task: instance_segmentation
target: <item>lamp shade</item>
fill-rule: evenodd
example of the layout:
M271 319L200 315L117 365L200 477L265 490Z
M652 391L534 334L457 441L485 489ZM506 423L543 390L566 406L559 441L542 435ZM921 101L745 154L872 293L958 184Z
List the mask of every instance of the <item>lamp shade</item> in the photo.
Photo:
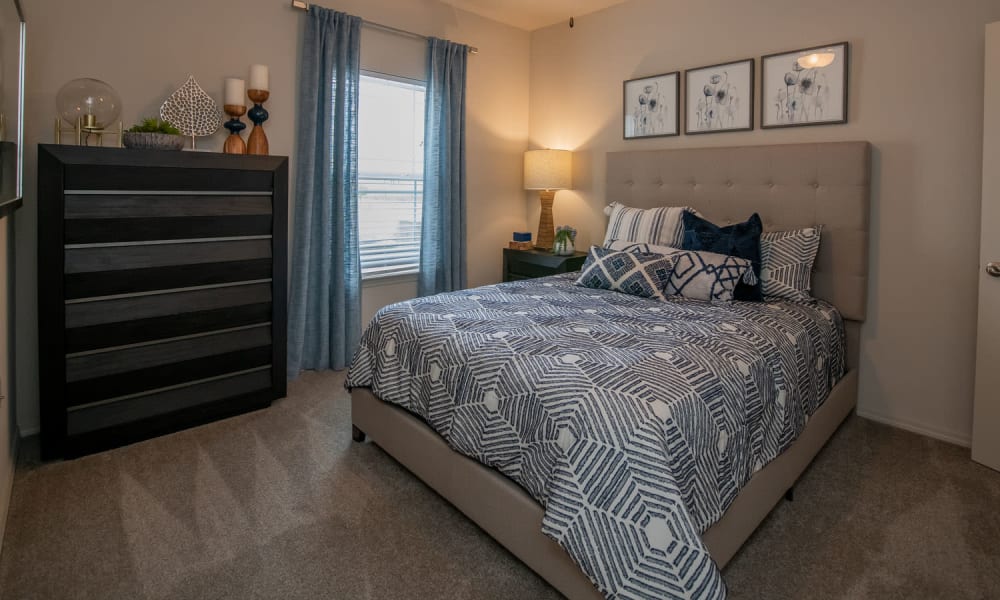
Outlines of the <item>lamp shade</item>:
M568 189L572 187L571 179L572 153L567 150L555 150L548 149L526 151L524 155L524 190L549 190Z
M56 98L57 109L64 120L71 125L75 125L79 119L83 128L88 130L101 129L109 125L119 117L121 110L121 101L116 91L105 82L91 78L81 78L66 83L58 92Z

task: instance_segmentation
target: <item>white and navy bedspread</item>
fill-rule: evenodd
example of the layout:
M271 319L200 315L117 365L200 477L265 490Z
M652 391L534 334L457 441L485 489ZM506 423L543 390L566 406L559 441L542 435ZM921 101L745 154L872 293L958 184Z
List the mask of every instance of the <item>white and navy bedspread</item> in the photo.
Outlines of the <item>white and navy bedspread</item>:
M421 417L457 451L495 468L519 484L544 507L543 531L561 545L608 598L723 598L726 588L699 535L719 519L751 476L788 447L845 371L844 336L841 315L828 303L706 303L674 297L666 302L575 286L567 275L495 285L409 301L383 308L366 331L348 377L348 387L369 387L382 400L399 405Z

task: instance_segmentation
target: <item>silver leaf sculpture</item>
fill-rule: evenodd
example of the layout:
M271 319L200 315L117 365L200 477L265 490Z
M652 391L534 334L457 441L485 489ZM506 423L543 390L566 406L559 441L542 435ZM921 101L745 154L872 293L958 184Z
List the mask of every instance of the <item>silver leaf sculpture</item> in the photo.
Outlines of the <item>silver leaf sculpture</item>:
M160 112L161 119L176 127L183 135L191 137L192 149L194 149L196 136L210 136L218 130L222 122L222 113L215 101L202 89L193 76L189 76L187 82L168 97L161 107Z

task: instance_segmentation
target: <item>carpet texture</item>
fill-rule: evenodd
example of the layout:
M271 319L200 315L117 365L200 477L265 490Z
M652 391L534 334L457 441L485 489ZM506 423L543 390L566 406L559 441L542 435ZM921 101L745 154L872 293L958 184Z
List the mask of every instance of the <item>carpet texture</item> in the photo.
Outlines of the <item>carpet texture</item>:
M27 455L18 470L0 563L0 595L5 599L121 598L136 599L362 598L559 598L559 594L375 446L351 442L349 399L339 373L306 373L290 386L289 396L269 409L73 461L41 464ZM1000 474L970 462L968 450L851 417L797 485L795 502L782 502L723 573L733 598L1000 598Z

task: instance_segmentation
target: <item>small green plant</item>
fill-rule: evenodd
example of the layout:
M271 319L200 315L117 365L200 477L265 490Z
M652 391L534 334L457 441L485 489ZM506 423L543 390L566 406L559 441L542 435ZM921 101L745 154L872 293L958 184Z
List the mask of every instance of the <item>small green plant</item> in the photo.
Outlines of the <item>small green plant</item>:
M577 230L569 226L559 226L555 232L554 241L558 243L574 243L577 234Z
M173 135L179 135L180 131L175 127L164 121L154 118L145 118L142 122L131 127L126 131L133 133L159 133Z
M554 254L563 256L572 255L575 249L574 244L577 233L576 229L569 226L559 226L556 230L554 237L554 242L552 250Z

